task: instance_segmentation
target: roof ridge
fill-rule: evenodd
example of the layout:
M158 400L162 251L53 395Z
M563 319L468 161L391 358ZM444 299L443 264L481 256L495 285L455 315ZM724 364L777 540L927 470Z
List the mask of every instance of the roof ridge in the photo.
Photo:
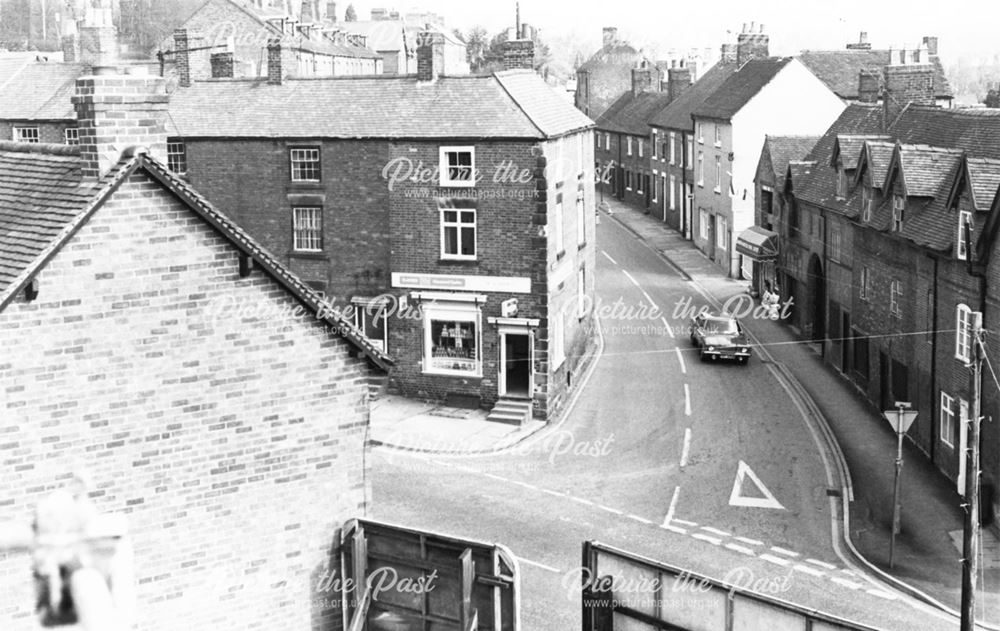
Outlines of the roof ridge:
M31 153L46 155L73 156L79 156L81 151L79 146L75 146L53 143L31 143L11 141L0 141L0 152Z

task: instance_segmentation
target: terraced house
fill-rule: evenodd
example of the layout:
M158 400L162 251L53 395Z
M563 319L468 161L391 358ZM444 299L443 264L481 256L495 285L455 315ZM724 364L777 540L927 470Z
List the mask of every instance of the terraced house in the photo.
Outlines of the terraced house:
M348 307L370 342L395 356L388 387L406 395L449 400L456 404L495 407L494 418L518 423L529 415L547 419L564 404L579 375L579 360L590 342L591 300L594 294L594 203L592 122L564 100L531 70L516 69L485 76L449 76L442 73L441 40L428 33L420 50L417 75L289 80L281 69L281 54L272 48L269 79L219 79L195 82L171 95L172 168L182 173L234 221L282 257L282 262L340 307ZM531 64L531 55L523 56L525 40L508 41L509 65ZM287 116L287 103L295 103L299 116Z
M789 162L783 194L787 203L771 215L778 240L777 278L781 292L799 304L791 323L876 406L886 410L895 401L910 401L919 414L909 436L964 494L966 474L964 457L972 392L970 372L972 312L982 312L987 330L1000 320L991 273L995 273L997 190L1000 180L1000 111L984 109L946 109L935 106L933 65L909 59L883 68L887 80L880 105L855 104L848 107L803 160ZM983 488L995 489L1000 476L999 436L995 424L982 424ZM990 379L984 379L984 415L1000 416L1000 396ZM987 336L989 354L998 352L995 336ZM965 242L965 226L969 226L972 240Z

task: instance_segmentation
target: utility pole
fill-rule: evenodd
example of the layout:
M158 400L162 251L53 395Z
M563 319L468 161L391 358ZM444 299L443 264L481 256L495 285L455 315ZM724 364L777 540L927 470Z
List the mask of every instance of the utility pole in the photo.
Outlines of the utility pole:
M884 417L889 421L897 435L897 450L895 462L895 469L893 495L893 513L890 538L889 567L894 568L895 544L896 536L900 533L901 509L900 503L901 473L903 465L903 438L917 416L919 412L911 410L911 403L903 401L895 401L895 410L887 410L883 412Z
M979 496L980 460L979 456L981 409L981 377L984 352L982 337L982 312L973 312L972 317L972 345L974 354L972 365L972 413L967 421L970 425L967 453L961 456L967 458L965 518L963 544L961 608L960 631L973 631L975 627L975 592L977 584L978 564L978 546L980 535L980 500Z

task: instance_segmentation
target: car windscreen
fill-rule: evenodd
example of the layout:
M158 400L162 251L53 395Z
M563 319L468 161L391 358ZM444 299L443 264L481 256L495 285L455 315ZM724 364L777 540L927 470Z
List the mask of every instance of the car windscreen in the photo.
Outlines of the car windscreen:
M704 323L704 328L708 333L715 334L730 335L739 333L738 325L735 320L727 319L722 320L710 319L706 319Z

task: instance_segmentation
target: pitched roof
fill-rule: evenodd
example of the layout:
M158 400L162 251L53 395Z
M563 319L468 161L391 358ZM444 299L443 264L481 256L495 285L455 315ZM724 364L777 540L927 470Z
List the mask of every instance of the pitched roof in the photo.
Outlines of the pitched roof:
M421 82L414 76L387 75L289 79L276 86L262 78L198 81L190 87L179 89L171 95L169 134L184 137L224 137L431 138L549 138L592 127L593 122L530 70L512 70L485 76L441 77L431 82ZM296 103L297 116L287 116L287 103Z
M979 211L989 210L990 206L1000 187L1000 160L995 160L980 158L966 158L965 164L972 198L975 209Z
M735 63L724 64L720 62L711 67L705 74L689 87L666 108L652 118L650 124L660 128L687 130L693 128L692 112L703 104L706 99L716 91L737 68Z
M941 108L926 106L910 105L904 109L891 126L889 133L901 143L914 144L925 144L941 147L962 148L973 157L1000 159L1000 110L988 108Z
M890 140L891 137L881 134L837 134L835 140L830 162L830 166L837 166L838 162L842 163L846 169L852 169L856 168L858 159L861 151L866 140Z
M623 94L608 107L598 118L595 123L595 127L600 130L642 136L648 136L650 120L670 103L670 95L665 92L642 92L637 95L630 91Z
M13 120L62 120L75 118L74 109L70 99L75 89L75 80L89 71L89 65L74 63L48 62L22 59L19 63L7 62L0 64L0 119Z
M890 51L886 49L862 50L803 51L796 57L815 75L840 97L849 100L856 100L859 96L859 72L864 70L881 76L890 60ZM931 56L930 61L933 68L934 93L937 98L952 98L953 94L945 76L943 67L938 56Z
M127 150L114 168L98 182L90 183L82 178L78 148L53 145L0 142L0 311L4 308L89 219L130 175L141 169L161 184L241 251L251 257L257 265L348 341L384 369L393 362L384 352L372 346L352 324L330 308L317 293L309 288L277 259L184 182L171 173L166 167L143 153Z
M896 175L901 175L907 196L914 197L934 197L940 190L945 181L950 182L961 160L963 154L962 150L919 145L898 144L895 148L891 164L899 169Z
M892 141L876 140L865 142L865 146L859 158L858 167L859 177L864 165L870 170L872 183L875 188L881 189L885 185L887 172L896 146Z
M746 62L727 78L701 105L694 108L692 114L697 117L701 117L728 120L750 102L793 58L789 57L777 58L753 59Z
M789 163L793 161L799 161L805 158L819 140L819 136L773 136L769 135L765 137L765 149L769 155L772 169L775 176L775 181L778 186L782 186L787 172Z
M576 72L592 72L598 68L610 66L627 69L634 67L636 63L645 59L641 52L626 42L618 41L609 46L600 49L578 68Z

